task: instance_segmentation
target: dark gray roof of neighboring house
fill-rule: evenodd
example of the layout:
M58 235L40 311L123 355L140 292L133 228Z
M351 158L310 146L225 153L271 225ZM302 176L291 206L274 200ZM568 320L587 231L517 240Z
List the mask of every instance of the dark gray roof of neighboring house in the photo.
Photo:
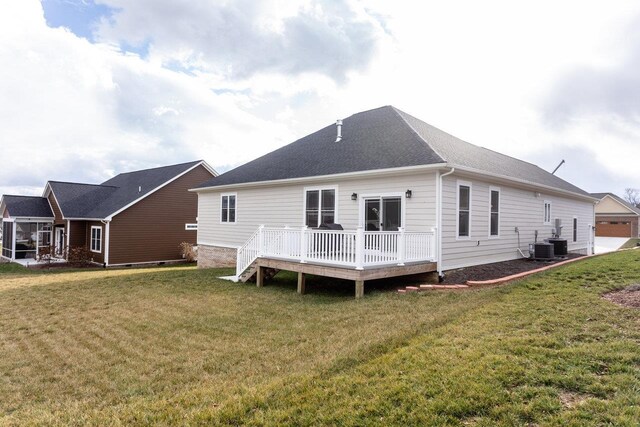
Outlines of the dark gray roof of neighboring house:
M444 163L454 166L471 168L481 172L503 176L588 196L586 192L537 166L463 141L391 106L386 106L352 115L343 120L342 141L336 142L336 125L333 124L283 147L225 173L202 184L198 188L212 187L225 185L327 175L350 172Z
M54 181L49 181L50 186L61 210L65 218L103 218L107 215L93 215L92 212L98 209L102 202L108 198L118 188L108 186L78 183L74 183Z
M609 196L637 214L640 215L640 208L637 207L629 203L625 200L613 193L607 193L609 192L605 193L590 193L591 196L598 199L602 200L605 196Z
M98 185L49 181L50 185L64 217L71 218L103 219L116 212L202 162L202 160L120 174Z
M42 197L23 196L13 195L3 195L2 200L11 217L21 217L44 218L53 218L54 216L47 199Z

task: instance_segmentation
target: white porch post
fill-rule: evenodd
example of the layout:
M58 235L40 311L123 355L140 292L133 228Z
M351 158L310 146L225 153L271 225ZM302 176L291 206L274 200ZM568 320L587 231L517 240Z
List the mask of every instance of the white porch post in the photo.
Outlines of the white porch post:
M364 229L362 226L358 226L356 234L356 270L364 270L364 262L365 240Z
M308 239L308 228L306 225L301 229L300 242L300 263L306 263L307 253L308 243L307 245Z
M70 243L71 229L70 224L70 220L67 220L66 235L66 247L63 247L63 256L66 256L67 262L69 258L68 253L69 255Z
M264 229L264 225L260 225L259 228L258 233L258 246L257 257L262 257L264 252L264 235L263 231Z
M397 250L398 254L398 266L402 266L406 265L404 263L406 256L405 249L406 251L405 238L405 232L404 227L399 227L398 229L400 233L398 236L398 243L397 241L398 246Z
M12 253L11 260L14 261L15 261L16 257L15 258L16 244L16 223L14 220L13 225L13 230Z
M106 220L105 230L104 261L105 266L109 266L109 257L110 235L110 220Z

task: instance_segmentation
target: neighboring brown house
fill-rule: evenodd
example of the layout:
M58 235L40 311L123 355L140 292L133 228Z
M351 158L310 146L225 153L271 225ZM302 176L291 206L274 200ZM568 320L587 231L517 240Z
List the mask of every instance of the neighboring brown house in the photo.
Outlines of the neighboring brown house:
M85 247L90 250L93 262L110 266L173 261L181 259L180 242L197 243L197 195L187 190L218 175L205 161L194 161L186 163L120 174L99 185L50 181L46 185L42 197L3 196L0 205L3 221L3 238L2 257L9 259L36 258L43 247L53 246L57 256L64 257L69 248Z
M591 193L592 196L600 199L595 208L596 224L596 236L615 237L624 237L635 238L639 237L639 228L640 208L634 206L623 199L612 193Z

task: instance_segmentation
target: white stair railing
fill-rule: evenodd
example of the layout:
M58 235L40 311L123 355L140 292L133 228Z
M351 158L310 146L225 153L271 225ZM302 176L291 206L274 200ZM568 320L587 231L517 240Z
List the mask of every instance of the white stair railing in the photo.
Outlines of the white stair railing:
M261 236L264 226L260 226L244 244L237 249L236 272L236 277L239 278L242 274L260 255L260 246Z

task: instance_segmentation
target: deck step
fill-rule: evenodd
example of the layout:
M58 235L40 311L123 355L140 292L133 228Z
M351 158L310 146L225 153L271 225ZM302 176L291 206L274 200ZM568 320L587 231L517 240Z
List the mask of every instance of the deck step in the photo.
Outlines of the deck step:
M258 268L257 262L253 262L239 277L239 282L245 283L249 281L254 282L256 281L256 275ZM263 267L264 273L264 282L271 280L280 270L279 269Z

